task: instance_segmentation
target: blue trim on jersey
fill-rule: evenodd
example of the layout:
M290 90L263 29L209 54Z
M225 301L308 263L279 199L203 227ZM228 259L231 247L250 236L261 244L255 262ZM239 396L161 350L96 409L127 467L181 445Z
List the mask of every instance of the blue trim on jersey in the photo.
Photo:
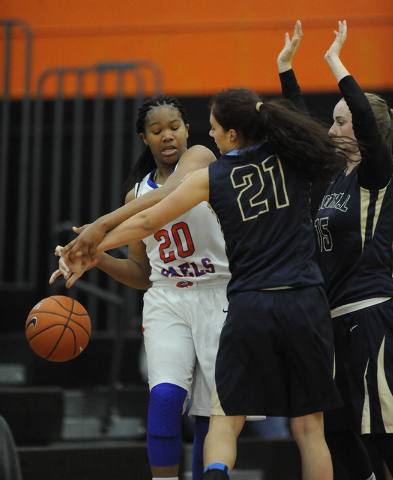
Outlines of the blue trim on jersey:
M225 154L230 156L241 155L245 152L246 149L234 149L234 150L231 151ZM255 150L262 146L266 141L262 141L262 142L248 148L247 149L247 150Z
M150 173L150 174L148 178L147 183L150 187L155 189L160 187L158 187L158 186L153 180L154 175L157 170L157 168Z

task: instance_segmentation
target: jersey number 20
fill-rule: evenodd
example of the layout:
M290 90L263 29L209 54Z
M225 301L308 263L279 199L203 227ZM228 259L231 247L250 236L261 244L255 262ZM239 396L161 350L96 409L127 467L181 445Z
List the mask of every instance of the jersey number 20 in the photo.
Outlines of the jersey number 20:
M159 247L160 257L162 261L166 263L174 261L176 259L175 250L172 245L175 245L178 257L185 258L191 256L196 251L188 225L184 222L180 222L171 226L171 231L163 229L155 233L154 238L159 242L161 242Z

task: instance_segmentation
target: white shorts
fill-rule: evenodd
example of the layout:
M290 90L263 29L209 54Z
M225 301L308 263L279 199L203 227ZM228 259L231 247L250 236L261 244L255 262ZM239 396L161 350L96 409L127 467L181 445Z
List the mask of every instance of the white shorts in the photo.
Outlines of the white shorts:
M186 288L153 286L144 295L143 321L144 341L147 358L149 389L160 383L172 383L188 391L185 407L192 394L192 405L190 411L190 415L210 416L212 391L214 383L215 362L221 329L226 317L228 306L226 291L226 283L212 285L208 283L201 284L194 285Z

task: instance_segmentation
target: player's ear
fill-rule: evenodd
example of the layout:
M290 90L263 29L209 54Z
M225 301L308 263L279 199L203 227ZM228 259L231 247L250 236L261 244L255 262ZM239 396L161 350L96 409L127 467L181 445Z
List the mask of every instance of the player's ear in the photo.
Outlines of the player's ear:
M141 139L142 139L146 146L147 144L148 146L148 142L145 134L144 133L140 133L139 135Z
M189 136L189 124L186 124L185 127L187 134L187 139Z
M238 136L236 130L232 129L231 128L228 132L230 141L233 142L235 142L238 138Z

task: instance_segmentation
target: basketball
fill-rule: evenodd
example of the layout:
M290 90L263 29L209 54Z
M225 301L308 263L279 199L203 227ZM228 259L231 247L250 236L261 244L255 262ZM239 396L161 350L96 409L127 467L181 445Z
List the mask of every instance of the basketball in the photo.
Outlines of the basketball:
M51 296L42 300L35 305L30 312L26 321L25 328L26 337L32 350L41 357L49 361L56 362L64 362L72 359L78 356L87 347L91 333L91 323L90 318L86 310L78 301L66 296Z

